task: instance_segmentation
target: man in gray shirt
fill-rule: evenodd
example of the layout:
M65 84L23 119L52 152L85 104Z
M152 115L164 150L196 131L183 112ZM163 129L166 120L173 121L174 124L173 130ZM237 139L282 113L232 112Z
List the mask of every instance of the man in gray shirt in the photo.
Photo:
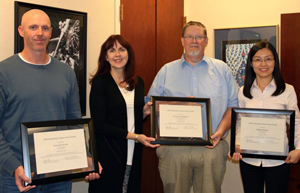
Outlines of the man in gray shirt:
M0 62L0 192L6 193L23 192L53 192L66 193L71 191L71 183L70 181L40 186L36 189L35 186L24 186L24 182L31 183L30 179L24 174L24 169L22 165L22 153L21 149L20 122L28 122L52 120L73 119L81 118L81 114L79 102L78 87L74 71L67 65L49 56L46 52L46 48L51 36L52 29L50 20L47 14L40 10L34 9L27 12L23 15L21 24L18 29L20 35L24 40L24 48L22 52L14 55ZM100 178L99 174L92 173L85 179L92 180Z

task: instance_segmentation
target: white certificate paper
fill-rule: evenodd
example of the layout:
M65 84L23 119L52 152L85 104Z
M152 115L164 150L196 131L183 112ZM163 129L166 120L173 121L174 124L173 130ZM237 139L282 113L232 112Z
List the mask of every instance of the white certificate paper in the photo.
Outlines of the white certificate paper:
M284 140L286 136L286 131L285 126L286 120L284 119L257 118L250 117L241 117L241 141L240 145L241 149L248 150L260 151L279 152L284 152L285 148Z
M36 160L37 174L42 174L61 171L83 168L88 167L87 158L86 147L84 133L84 129L73 129L71 130L65 130L46 132L34 133L34 144Z
M202 127L202 123L201 106L189 105L169 105L159 104L159 119L160 137L185 137L202 138L203 136Z

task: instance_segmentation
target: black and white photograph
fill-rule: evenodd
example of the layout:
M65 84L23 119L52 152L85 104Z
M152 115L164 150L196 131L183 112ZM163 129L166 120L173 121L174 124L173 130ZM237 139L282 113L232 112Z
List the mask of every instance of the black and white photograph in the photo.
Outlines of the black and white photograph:
M27 11L31 9L40 9L46 12L49 16L51 21L52 31L52 35L49 43L47 49L47 53L51 56L70 66L75 72L79 89L81 111L84 116L86 113L86 47L87 13L75 11L68 10L40 5L32 4L21 2L15 2L15 28L16 30L20 24L22 15ZM24 46L22 38L15 29L15 54L21 52Z

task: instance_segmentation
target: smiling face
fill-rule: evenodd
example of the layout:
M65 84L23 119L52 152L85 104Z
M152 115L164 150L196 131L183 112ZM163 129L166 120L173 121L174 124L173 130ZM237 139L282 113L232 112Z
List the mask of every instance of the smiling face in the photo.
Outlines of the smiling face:
M111 69L115 70L119 70L120 69L125 70L125 67L127 63L128 59L128 53L127 49L122 46L117 40L113 47L107 50L106 60L110 63Z
M21 25L18 29L20 36L24 38L24 49L26 50L38 52L45 52L48 44L50 40L52 31L50 19L46 13L40 10L30 10L23 15Z
M181 39L182 44L185 50L185 55L187 58L195 56L200 58L201 60L203 56L205 48L206 47L208 42L208 38L204 35L204 31L203 27L198 26L194 25L191 25L186 28L184 36Z
M273 73L275 65L275 62L274 57L272 53L269 49L265 48L262 49L256 52L252 59L252 66L257 78L266 78L271 80L273 77Z

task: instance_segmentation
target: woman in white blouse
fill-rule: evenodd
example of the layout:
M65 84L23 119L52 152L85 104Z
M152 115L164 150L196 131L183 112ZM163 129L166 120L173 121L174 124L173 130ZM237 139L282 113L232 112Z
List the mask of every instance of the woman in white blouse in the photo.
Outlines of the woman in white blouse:
M288 155L285 161L279 160L262 159L246 158L242 158L241 151L239 144L239 134L238 129L236 138L237 140L236 150L232 157L233 160L240 160L240 169L245 193L264 193L264 186L266 186L266 193L283 193L287 190L289 178L289 164L298 162L300 157L300 127L299 123L300 119L299 110L297 104L297 97L293 86L285 83L280 72L278 55L275 48L268 42L259 42L250 49L249 53L246 68L245 84L241 88L238 95L239 103L239 107L244 108L259 108L272 109L295 110L296 114L295 129L295 150L292 150Z

